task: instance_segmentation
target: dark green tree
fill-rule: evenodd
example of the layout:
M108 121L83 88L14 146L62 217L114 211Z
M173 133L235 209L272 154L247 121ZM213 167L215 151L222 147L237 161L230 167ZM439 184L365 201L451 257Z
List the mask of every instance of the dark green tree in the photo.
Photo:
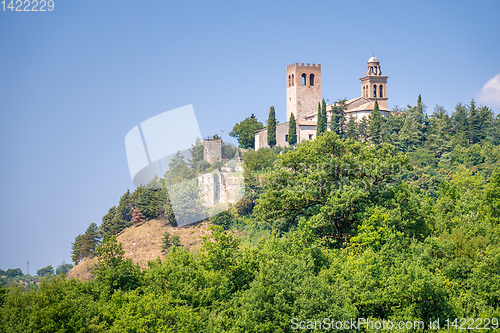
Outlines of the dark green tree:
M253 113L251 116L245 119L239 123L235 124L232 130L229 134L230 136L235 137L238 141L239 147L247 149L251 148L255 148L255 137L254 132L263 128L264 128L263 124L257 120L257 119Z
M345 115L346 105L346 100L344 99L342 100L338 100L340 101L334 103L332 107L332 112L330 129L341 137L344 137L349 135L345 135L344 130ZM349 127L347 130L349 131ZM353 127L352 126L351 131Z
M100 226L100 230L103 238L110 236L115 235L120 231L120 226L114 224L115 220L114 219L116 212L116 206L114 206L109 209L107 213L103 216L101 225Z
M414 114L416 123L420 125L424 123L424 106L422 102L421 96L420 93L417 100L417 104L415 108Z
M345 133L345 137L348 138L355 140L358 140L359 138L357 130L358 125L357 127L356 118L353 116L349 116L348 119L347 127L347 131Z
M318 137L324 133L327 129L326 105L326 104L323 98L323 107L321 103L318 103L318 113L317 120L316 137Z
M169 232L165 232L164 237L163 235L161 246L162 252L167 252L170 248L172 244L171 238L171 234Z
M85 258L91 256L94 252L96 248L100 243L101 238L101 234L99 228L96 223L91 223L84 234L82 236L82 245L80 249L81 256Z
M63 262L59 265L57 266L56 271L56 275L63 274L67 274L73 267L73 265L69 263L66 263L63 259Z
M436 158L440 158L445 153L451 150L450 138L451 128L452 130L451 120L442 106L436 105L433 113L430 118L430 124L428 134L428 149L433 153Z
M296 123L295 117L293 113L291 113L289 121L288 138L288 143L291 145L293 145L297 143Z
M83 245L83 241L82 236L80 233L77 237L76 235L75 241L72 244L72 250L71 255L72 261L76 264L77 264L82 260L84 259L81 252L82 252L81 249Z
M129 190L120 198L119 206L117 207L111 223L113 231L117 234L123 230L130 226L131 222L133 206L133 202Z
M267 123L267 144L271 147L275 146L276 144L276 122L275 111L274 106L271 106Z
M479 142L482 133L480 115L476 107L474 99L472 99L468 110L468 120L469 118L468 127L468 135L469 143L471 144L475 144Z
M454 144L458 144L462 146L468 145L469 124L468 113L467 108L462 103L458 103L455 108L455 110L452 116L452 123L454 131Z
M7 269L7 271L5 271L5 275L8 277L12 278L15 277L22 276L23 274L22 270L19 268L15 268L17 269Z
M164 213L165 209L164 205L167 199L167 189L166 189L163 181L155 177L145 186L143 188L136 200L135 204L135 208L140 210L143 215L149 220L158 218ZM183 170L190 175L194 175L194 173L187 165L183 160L182 163ZM169 174L168 171L165 175L165 180L167 180Z
M382 142L383 134L383 130L384 118L381 114L379 108L377 100L375 100L374 110L370 113L369 118L369 130L370 136L372 143L378 145Z
M52 265L48 265L50 266L47 266L38 270L37 271L37 275L43 277L43 276L47 276L54 275L54 269Z

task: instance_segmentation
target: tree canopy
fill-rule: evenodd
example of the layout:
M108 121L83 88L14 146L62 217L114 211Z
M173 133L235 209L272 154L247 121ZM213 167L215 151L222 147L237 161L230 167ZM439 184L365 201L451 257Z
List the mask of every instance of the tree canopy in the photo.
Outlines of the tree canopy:
M247 149L251 148L255 148L255 137L254 132L263 128L264 128L263 124L257 120L257 119L253 113L251 116L236 124L234 126L232 130L229 134L230 136L235 137L238 141L239 147Z

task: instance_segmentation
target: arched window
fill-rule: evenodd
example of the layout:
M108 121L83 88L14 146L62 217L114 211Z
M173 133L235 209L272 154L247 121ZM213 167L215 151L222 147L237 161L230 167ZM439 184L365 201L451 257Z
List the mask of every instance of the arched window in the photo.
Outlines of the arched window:
M310 86L314 86L314 74L310 74L310 80L309 83L310 81Z
M363 86L362 95L364 97L366 97L366 88L367 87Z
M381 84L379 87L379 97L382 98L383 96L383 87Z
M294 74L292 74L292 86L294 86Z
M292 86L291 85L291 77L289 74L288 79L288 87Z
M303 86L306 85L306 80L307 76L304 72L301 76L302 80L302 84Z
M374 70L373 71L373 67L370 67L370 73L373 74Z
M375 97L376 99L377 95L377 87L375 84L373 87L373 97Z

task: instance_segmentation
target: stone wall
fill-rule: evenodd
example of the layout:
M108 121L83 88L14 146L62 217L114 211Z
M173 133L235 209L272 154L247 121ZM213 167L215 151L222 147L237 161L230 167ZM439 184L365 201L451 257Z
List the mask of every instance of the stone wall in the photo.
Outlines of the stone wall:
M198 178L198 183L200 194L200 198L205 206L209 208L221 204L221 205L234 204L243 196L244 188L243 168L238 164L235 168L223 167L216 171L203 174L200 174Z
M276 125L276 145L282 147L288 146L287 138L288 134L289 122L283 122L285 123L280 123ZM255 150L262 148L269 148L269 145L267 143L267 128L265 128L256 132L255 133ZM297 131L298 134L298 128Z

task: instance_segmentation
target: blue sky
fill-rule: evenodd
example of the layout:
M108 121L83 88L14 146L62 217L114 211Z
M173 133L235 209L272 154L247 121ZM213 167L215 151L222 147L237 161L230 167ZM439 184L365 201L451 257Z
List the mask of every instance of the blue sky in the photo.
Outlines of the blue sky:
M50 264L55 267L63 261L70 262L71 241L92 222L100 223L102 217L127 189L134 189L128 170L124 142L126 133L140 122L165 111L192 103L203 135L218 134L231 141L228 135L234 124L253 113L264 123L271 105L275 106L279 120L285 121L285 67L296 62L322 64L322 95L331 101L360 96L359 78L364 75L368 58L374 53L381 63L383 74L388 76L389 107L414 105L420 93L429 113L437 103L451 113L457 102L469 103L473 97L480 104L487 103L497 114L500 110L500 2L495 1L182 1L54 0L55 11L42 13L0 11L0 110L3 125L0 134L1 172L0 269L20 267L26 273L26 261L30 260L30 273Z

